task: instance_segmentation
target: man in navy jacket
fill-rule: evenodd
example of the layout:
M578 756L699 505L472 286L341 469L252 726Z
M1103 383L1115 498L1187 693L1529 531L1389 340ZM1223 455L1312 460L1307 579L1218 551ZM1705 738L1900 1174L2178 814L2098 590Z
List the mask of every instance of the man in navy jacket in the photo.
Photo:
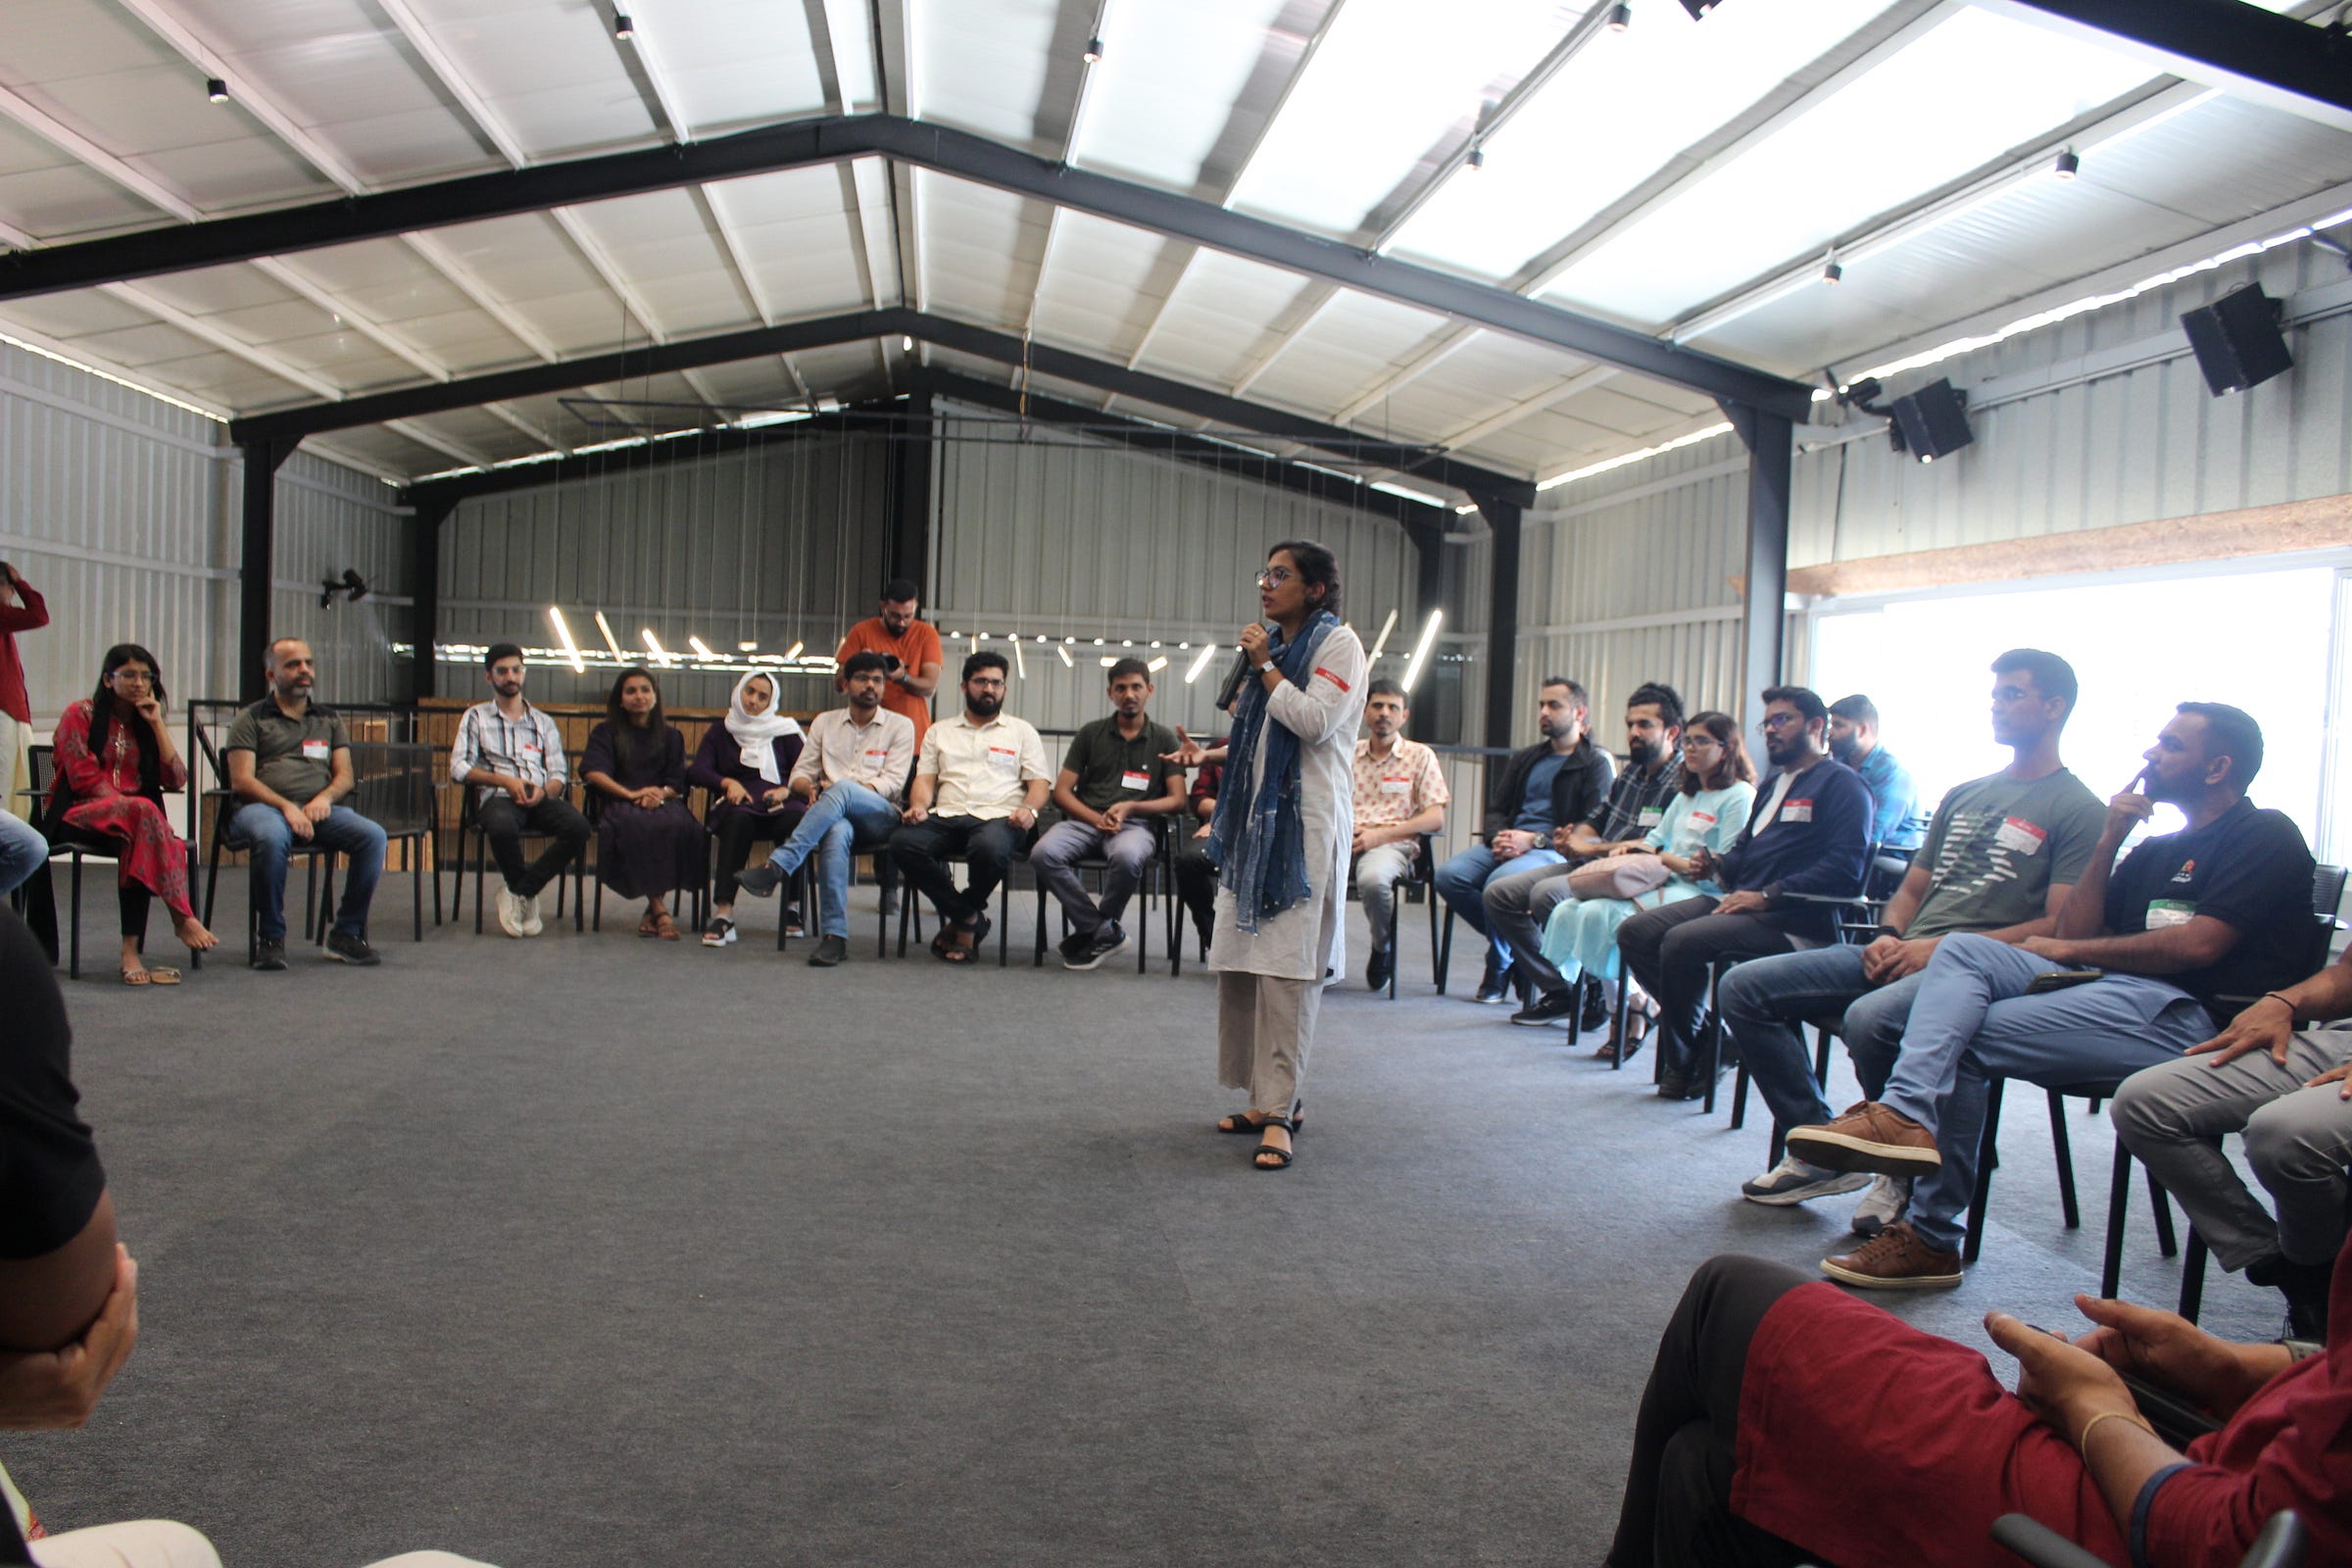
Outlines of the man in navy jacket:
M1658 1004L1661 1016L1659 1096L1671 1100L1696 1100L1709 1088L1692 1047L1711 963L1722 957L1744 958L1795 951L1795 940L1834 941L1834 907L1791 896L1852 897L1862 890L1874 806L1858 774L1830 757L1823 744L1829 710L1816 693L1802 687L1776 687L1765 691L1764 748L1772 771L1762 783L1746 830L1719 859L1701 854L1692 867L1695 879L1715 884L1723 893L1673 903L1632 917L1619 930L1619 951L1633 976Z

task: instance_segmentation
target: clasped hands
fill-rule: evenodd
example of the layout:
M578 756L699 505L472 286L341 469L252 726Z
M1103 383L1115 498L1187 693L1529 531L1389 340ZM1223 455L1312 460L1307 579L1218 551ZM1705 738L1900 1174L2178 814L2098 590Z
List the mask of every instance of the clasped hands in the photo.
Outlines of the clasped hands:
M316 825L331 813L332 804L321 795L301 806L296 806L290 803L281 806L281 811L295 837L306 842L314 836Z
M2071 1444L2079 1445L2089 1423L2109 1411L2142 1423L2137 1406L2122 1375L2126 1372L2189 1399L2217 1418L2226 1419L2277 1369L2264 1363L2279 1354L2277 1347L2241 1347L2216 1338L2175 1314L2119 1300L2077 1295L2076 1306L2096 1326L2076 1339L2035 1328L2005 1312L1989 1312L1984 1320L1989 1337L2020 1362L2017 1397Z

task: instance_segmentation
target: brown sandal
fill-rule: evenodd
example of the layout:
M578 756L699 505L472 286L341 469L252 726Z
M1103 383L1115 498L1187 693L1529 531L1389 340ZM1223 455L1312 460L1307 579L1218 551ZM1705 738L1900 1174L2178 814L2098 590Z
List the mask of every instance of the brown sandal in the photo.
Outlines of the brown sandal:
M675 942L681 940L681 933L672 916L665 912L656 918L654 933L659 940Z

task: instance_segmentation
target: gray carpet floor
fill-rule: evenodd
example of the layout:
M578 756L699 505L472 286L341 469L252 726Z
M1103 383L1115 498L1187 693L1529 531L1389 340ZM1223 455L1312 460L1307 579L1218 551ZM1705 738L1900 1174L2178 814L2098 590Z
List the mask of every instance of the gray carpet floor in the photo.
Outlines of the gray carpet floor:
M745 904L746 942L723 952L639 940L617 900L600 936L555 926L533 943L443 927L411 944L404 878L379 893L381 968L355 972L298 950L291 973L243 968L241 878L223 878L224 956L171 992L111 983L111 899L88 913L85 979L67 985L78 1077L143 1281L140 1347L88 1430L7 1438L0 1454L52 1527L159 1515L202 1528L233 1568L330 1568L432 1544L514 1568L653 1564L1592 1564L1605 1544L1653 1341L1692 1265L1725 1250L1811 1264L1843 1243L1852 1198L1779 1211L1740 1202L1736 1185L1761 1168L1769 1129L1653 1099L1645 1057L1613 1074L1561 1032L1521 1029L1461 998L1478 962L1457 946L1453 997L1433 995L1423 911L1406 910L1402 1000L1367 994L1357 973L1325 1001L1297 1168L1263 1175L1210 1122L1238 1102L1213 1084L1213 979L1199 967L1027 968L1028 905L1015 896L1015 968L876 958L865 889L849 965L822 972L772 953L774 905ZM1982 1348L1981 1314L1997 1305L2054 1327L2096 1281L2111 1140L2102 1118L2072 1112L2087 1224L2063 1230L2040 1095L2013 1096L1984 1258L1959 1290L1886 1304ZM2277 1333L2276 1296L2211 1272L2206 1324L2250 1339ZM2140 1197L2127 1255L2127 1295L2171 1305L2180 1265L2159 1257Z

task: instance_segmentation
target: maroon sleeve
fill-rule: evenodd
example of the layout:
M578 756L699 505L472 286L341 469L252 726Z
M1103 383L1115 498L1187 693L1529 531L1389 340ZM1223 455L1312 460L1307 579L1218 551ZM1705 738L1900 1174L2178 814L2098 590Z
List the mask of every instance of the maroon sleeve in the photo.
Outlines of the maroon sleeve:
M2352 1340L2338 1335L2328 1352L2292 1366L2256 1394L2220 1433L2191 1446L2192 1466L2175 1472L2158 1487L2146 1510L2145 1560L2153 1568L2237 1562L2271 1516L2283 1508L2295 1508L2310 1533L2309 1562L2352 1562Z

